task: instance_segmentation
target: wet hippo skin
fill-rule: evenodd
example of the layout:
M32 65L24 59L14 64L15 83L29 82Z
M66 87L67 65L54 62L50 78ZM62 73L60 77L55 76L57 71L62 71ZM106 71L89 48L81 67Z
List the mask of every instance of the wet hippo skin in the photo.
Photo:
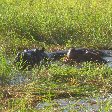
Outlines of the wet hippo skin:
M22 68L23 69L24 69L28 66L33 67L35 65L39 65L42 60L46 58L47 58L47 56L45 52L43 51L45 50L43 47L42 49L38 50L40 49L35 49L27 50L27 49L23 51L18 53L14 61L14 63L19 63L19 64Z
M15 59L14 63L19 63L20 67L21 65L23 70L24 69L28 66L32 67L31 68L35 66L33 65L40 65L40 62L44 60L48 62L60 60L61 58L65 57L66 54L68 58L69 59L73 59L71 60L75 61L79 63L82 62L91 61L101 63L106 63L108 62L104 59L102 58L106 56L108 57L109 55L106 53L102 51L98 50L91 49L81 48L75 48L73 47L68 50L63 50L52 52L45 52L45 48L39 49L33 49L29 50L27 49L23 51L18 53Z
M82 62L91 61L101 63L107 63L107 61L102 58L102 57L106 55L105 53L99 50L88 49L84 48L80 49L77 49L73 47L74 48L70 48L68 51L67 56L68 58L73 60L77 62Z
M32 67L31 68L35 65L39 65L42 60L49 62L51 61L55 61L59 60L67 54L68 50L62 50L54 52L45 52L45 48L40 49L42 50L36 49L27 50L27 49L23 51L18 53L15 59L14 63L19 63L20 67L21 65L23 70L24 69L28 66Z

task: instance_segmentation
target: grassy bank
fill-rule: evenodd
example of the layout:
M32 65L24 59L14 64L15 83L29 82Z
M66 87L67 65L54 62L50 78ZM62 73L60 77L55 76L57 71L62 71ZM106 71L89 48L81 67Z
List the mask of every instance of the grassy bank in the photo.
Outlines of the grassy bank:
M79 98L77 101L81 98L88 97L95 97L104 96L112 91L111 85L112 75L112 69L106 66L93 63L84 63L81 65L76 65L72 66L64 64L60 63L55 63L48 67L44 67L44 66L39 70L38 68L34 68L31 72L26 71L22 71L18 73L23 73L23 77L24 75L29 81L25 83L14 85L9 86L5 84L6 85L1 86L0 93L1 94L0 98L1 100L0 104L0 108L3 112L3 110L11 111L19 111L24 112L29 110L36 111L35 108L39 101L43 101L48 102L52 101L54 99L67 98L72 97ZM107 103L107 110L111 110L111 98ZM44 111L52 111L53 106L50 107L52 108L45 108ZM15 71L15 75L19 72L13 69L13 73ZM11 68L10 72L5 71L5 73L11 74ZM84 108L86 107L82 107L80 108ZM100 105L103 106L103 104ZM81 68L76 68L79 67ZM11 80L11 75L10 78Z
M85 63L81 65L74 64L74 66L72 66L63 62L59 63L57 62L47 67L42 66L42 69L35 68L30 72L26 71L19 71L13 64L13 59L17 52L26 48L31 48L40 47L44 46L48 51L52 51L56 49L65 49L71 46L80 47L85 47L99 49L112 49L112 1L110 0L63 0L28 0L0 0L0 69L0 79L2 78L1 86L0 91L0 111L22 111L20 112L33 111L31 112L38 111L34 108L38 101L50 101L55 98L64 98L73 96L74 97L103 95L112 91L111 85L112 77L112 69L104 65L100 65L92 63ZM25 76L28 77L29 81L28 83L20 84L11 86L7 85L10 79L17 75L17 73L21 73ZM107 112L111 107L108 101L107 102ZM78 66L82 67L77 69L77 65Z
M57 1L49 0L51 1L45 0L37 0L39 1L33 0L28 1L26 0L21 0L17 1L13 0L1 0L0 3L1 10L0 13L0 32L2 36L9 38L26 38L29 40L35 40L40 42L44 42L47 44L59 44L67 46L69 46L73 45L79 47L83 47L104 48L112 48L111 41L112 43L112 25L111 27L112 22L111 17L112 19L112 10L111 6L112 4L111 0L107 0L103 1L99 0L95 0L95 1L91 0L85 1L87 0L80 1L82 0L69 0L71 1L65 0Z

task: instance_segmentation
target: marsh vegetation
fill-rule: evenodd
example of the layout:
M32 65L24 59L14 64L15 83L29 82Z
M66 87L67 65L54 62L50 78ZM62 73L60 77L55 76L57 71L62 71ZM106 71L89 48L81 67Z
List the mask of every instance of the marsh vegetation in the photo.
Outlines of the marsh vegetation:
M48 52L55 51L61 49L67 49L72 46L80 48L107 49L112 49L112 1L110 0L75 0L28 0L0 0L0 111L7 111L11 112L16 111L20 112L33 111L40 111L35 108L39 101L43 101L50 102L51 100L59 98L76 97L102 96L108 94L112 92L112 68L108 66L103 64L91 63L84 63L78 66L76 63L68 64L63 62L63 59L59 62L52 63L51 65L46 67L42 65L42 66L36 67L29 71L26 70L22 71L13 65L13 61L17 53L22 50L26 48L34 48L45 47ZM17 76L18 74L24 76L22 77L28 78L26 82L18 84L11 84L10 82L13 78ZM111 103L111 97L106 103L105 112L111 111L112 108ZM42 111L54 111L52 105L49 109L46 108ZM101 108L98 109L101 112Z

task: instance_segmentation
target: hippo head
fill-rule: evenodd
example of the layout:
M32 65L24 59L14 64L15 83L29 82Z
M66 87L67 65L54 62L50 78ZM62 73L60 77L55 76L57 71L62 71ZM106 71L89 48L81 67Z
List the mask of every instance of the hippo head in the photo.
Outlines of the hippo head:
M41 48L43 49L34 49L28 50L28 49L18 53L14 61L14 63L18 63L19 66L23 66L23 68L27 68L25 67L30 66L33 67L36 63L38 65L39 64L42 59L43 61L43 59L45 56L45 51L44 53L45 49L46 48Z

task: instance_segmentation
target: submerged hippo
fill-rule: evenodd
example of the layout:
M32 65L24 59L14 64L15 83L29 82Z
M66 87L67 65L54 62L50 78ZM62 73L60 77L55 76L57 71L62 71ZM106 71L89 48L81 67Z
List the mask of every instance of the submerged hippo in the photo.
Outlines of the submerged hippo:
M14 63L17 63L20 67L21 65L22 69L24 69L29 66L31 68L35 65L39 65L42 60L45 60L45 63L47 60L48 63L45 64L51 64L49 62L54 61L58 61L59 60L66 55L68 51L66 50L59 51L53 52L45 52L45 48L43 48L39 50L39 49L24 50L24 51L18 53L15 59Z
M70 48L68 51L67 56L68 58L73 60L77 62L81 62L90 61L101 63L107 63L107 61L102 58L102 57L106 55L105 53L99 50L87 49L83 48L81 49L77 49L73 47L74 48Z
M47 56L45 52L44 53L45 49L46 48L41 48L43 49L38 50L40 49L35 49L27 50L27 49L23 51L18 53L14 61L14 63L19 63L17 64L23 68L21 69L24 69L29 66L29 67L33 67L35 65L39 65L42 60L47 58Z

